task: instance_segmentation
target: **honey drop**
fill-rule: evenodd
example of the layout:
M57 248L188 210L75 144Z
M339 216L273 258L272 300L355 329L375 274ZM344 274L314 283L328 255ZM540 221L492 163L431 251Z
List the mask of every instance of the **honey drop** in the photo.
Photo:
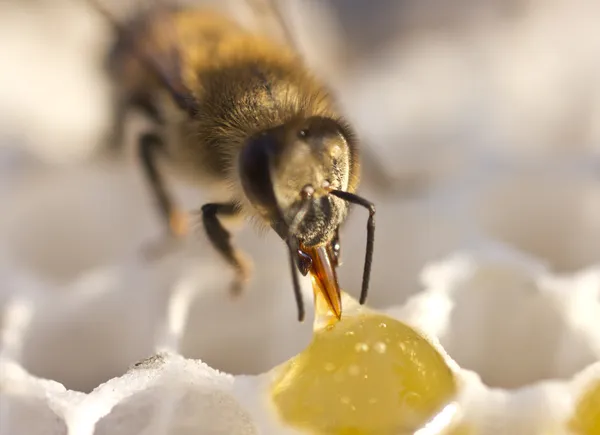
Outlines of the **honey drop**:
M283 424L315 434L347 435L378 434L412 434L434 419L439 423L446 421L447 425L439 427L449 428L456 406L453 401L457 391L457 383L453 372L437 349L421 335L408 326L383 314L368 310L343 293L344 313L339 321L327 308L327 304L316 295L316 313L313 339L307 348L295 357L272 371L271 402Z

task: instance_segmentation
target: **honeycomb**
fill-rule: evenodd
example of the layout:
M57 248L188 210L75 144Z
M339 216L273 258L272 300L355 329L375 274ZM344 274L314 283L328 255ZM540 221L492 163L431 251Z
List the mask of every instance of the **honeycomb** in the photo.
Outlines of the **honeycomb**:
M107 38L105 26L78 0L23 2L13 0L0 5L1 58L11 68L0 68L0 397L0 435L283 434L600 435L600 186L597 147L600 137L600 58L597 54L599 5L585 0L457 2L452 10L422 0L398 11L392 1L378 12L365 9L346 16L352 48L347 58L336 54L336 40L321 40L326 12L288 3L295 12L308 11L296 19L311 60L327 59L321 70L335 76L334 85L351 118L381 161L374 171L367 161L361 192L378 206L374 267L367 307L357 305L364 255L366 212L355 208L342 234L342 266L339 271L345 314L337 324L325 321L308 279L302 282L308 317L298 324L285 249L272 233L261 238L248 228L235 232L241 246L255 261L253 278L246 292L234 299L227 292L231 273L200 234L167 247L138 168L129 160L117 162L87 158L106 132L110 109L108 85L97 65ZM190 210L212 199L205 193L175 185L180 202ZM361 18L394 23L395 13L412 25L391 30L389 42ZM396 184L390 189L376 175L387 171ZM354 38L359 30L371 34L361 46ZM165 248L159 256L146 255L155 246Z

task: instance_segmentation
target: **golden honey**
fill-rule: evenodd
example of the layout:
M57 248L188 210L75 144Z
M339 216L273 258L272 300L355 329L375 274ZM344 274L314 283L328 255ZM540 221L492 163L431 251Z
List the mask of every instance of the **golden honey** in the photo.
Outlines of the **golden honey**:
M569 428L573 433L575 435L600 435L600 379L586 391L578 402L573 416L569 423Z
M456 406L453 402L457 391L455 376L440 353L422 336L406 325L385 315L365 309L344 293L344 313L339 322L320 292L316 292L315 330L313 340L304 351L273 371L274 379L271 388L271 399L277 413L284 424L315 434L348 435L413 433L435 417L435 423L449 429Z

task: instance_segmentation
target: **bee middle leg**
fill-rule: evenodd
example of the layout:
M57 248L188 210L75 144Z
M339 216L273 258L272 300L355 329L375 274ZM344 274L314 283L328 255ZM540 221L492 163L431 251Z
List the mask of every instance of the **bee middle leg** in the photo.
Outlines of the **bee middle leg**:
M159 153L163 148L163 140L157 133L151 132L140 135L139 143L139 150L140 158L144 172L149 183L159 211L165 222L169 230L169 234L174 238L179 238L185 236L188 232L188 215L175 206L171 196L167 190L163 179L157 167L157 158Z
M234 216L238 214L238 210L234 203L210 203L202 206L202 218L205 231L211 243L215 248L234 269L236 274L231 289L232 294L236 295L240 293L250 278L250 263L243 254L243 253L232 245L230 232L224 227L219 219L219 216Z

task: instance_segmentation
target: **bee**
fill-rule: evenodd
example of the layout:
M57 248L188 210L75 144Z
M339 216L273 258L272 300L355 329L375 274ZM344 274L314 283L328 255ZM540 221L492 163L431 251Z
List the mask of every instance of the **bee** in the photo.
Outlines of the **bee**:
M187 215L178 208L167 189L159 161L165 161L173 173L199 186L222 187L227 192L222 201L201 205L202 222L208 239L235 272L231 291L239 293L250 278L250 264L246 257L232 242L231 235L221 222L223 217L242 216L256 223L258 227L274 230L287 246L299 321L305 317L299 279L310 272L334 314L340 319L342 312L340 290L335 269L341 264L340 228L347 217L351 203L368 209L367 240L360 303L366 300L372 263L375 227L375 205L356 194L360 169L358 143L352 128L343 118L330 91L309 69L293 46L251 31L226 15L211 9L154 5L128 22L120 22L95 1L94 6L109 18L118 36L109 56L109 65L121 96L115 129L123 130L119 123L128 109L141 109L153 122L154 128L140 135L136 146L143 172L170 235L179 238L187 233Z

